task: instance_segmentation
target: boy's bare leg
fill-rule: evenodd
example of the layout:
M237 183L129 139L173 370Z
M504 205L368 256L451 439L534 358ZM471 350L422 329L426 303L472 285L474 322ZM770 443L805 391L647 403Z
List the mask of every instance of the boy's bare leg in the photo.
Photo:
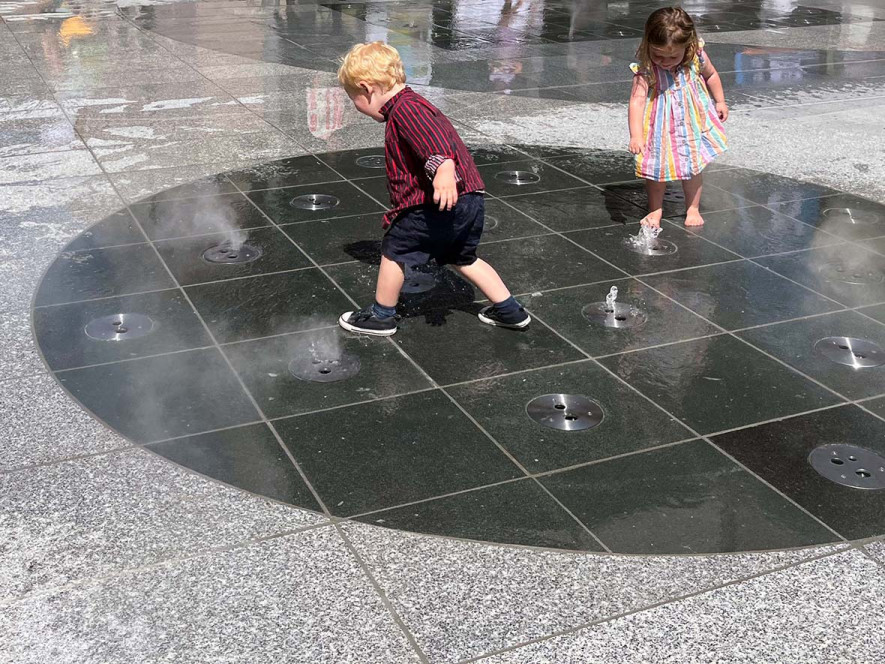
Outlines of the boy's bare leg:
M662 217L662 212L663 198L666 187L666 182L660 182L652 180L645 180L648 202L648 214L642 220L641 224L653 227L659 227Z
M473 264L465 266L451 266L455 269L462 275L471 281L476 287L480 289L487 299L493 303L500 303L509 298L511 294L494 268L483 260L477 259Z
M387 307L396 307L404 281L404 270L402 266L394 261L382 256L377 282L375 300L381 305Z
M703 183L701 174L697 174L691 179L682 182L686 205L686 217L684 222L686 226L699 226L704 224L704 220L699 211L699 207Z

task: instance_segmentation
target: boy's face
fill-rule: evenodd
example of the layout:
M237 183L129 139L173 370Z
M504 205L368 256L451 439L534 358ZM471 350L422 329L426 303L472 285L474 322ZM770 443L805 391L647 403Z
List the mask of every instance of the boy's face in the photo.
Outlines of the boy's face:
M358 90L346 90L349 97L358 111L374 119L379 122L383 122L384 118L380 112L380 108L385 104L384 94L381 90L380 86L370 84L366 82L360 82Z

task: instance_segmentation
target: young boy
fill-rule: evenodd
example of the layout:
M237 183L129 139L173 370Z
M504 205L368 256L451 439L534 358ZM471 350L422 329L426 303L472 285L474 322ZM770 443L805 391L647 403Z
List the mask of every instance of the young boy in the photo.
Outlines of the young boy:
M511 294L495 270L476 256L484 221L483 181L469 153L448 119L429 102L406 86L404 69L397 50L381 42L354 45L345 57L338 73L338 78L358 111L380 122L386 122L385 141L386 168L392 208L384 215L383 226L387 230L382 241L382 254L374 305L361 310L346 312L339 319L340 326L350 331L388 337L396 332L396 307L404 279L404 266L424 265L434 258L439 265L450 265L479 288L493 304L481 310L478 317L483 323L515 329L527 328L531 319Z

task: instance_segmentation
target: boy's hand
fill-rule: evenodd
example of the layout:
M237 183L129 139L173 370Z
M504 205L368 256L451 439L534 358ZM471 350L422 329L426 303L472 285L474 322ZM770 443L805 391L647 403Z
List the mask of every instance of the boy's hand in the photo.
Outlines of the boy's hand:
M636 138L631 137L629 145L629 151L634 154L645 154L645 145L642 139Z
M728 119L729 113L729 109L725 101L714 104L717 112L719 119L724 122Z
M455 206L458 199L457 186L455 175L455 162L449 159L444 162L437 170L433 180L434 193L433 198L434 203L439 205L439 211L450 210Z

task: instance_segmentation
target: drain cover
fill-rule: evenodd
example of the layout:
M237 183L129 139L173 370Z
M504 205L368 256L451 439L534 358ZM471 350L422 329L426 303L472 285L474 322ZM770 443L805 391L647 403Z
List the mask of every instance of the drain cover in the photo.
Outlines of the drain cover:
M139 338L151 333L157 327L152 319L144 314L132 313L120 313L94 319L87 324L84 330L87 336L93 339L107 341L121 341Z
M656 239L647 244L634 242L631 238L627 238L625 244L630 251L646 256L661 256L673 254L678 251L678 247L673 243L666 240Z
M405 270L405 278L401 292L409 294L414 294L426 292L432 290L437 284L437 277L435 273L430 271L420 270L407 267Z
M371 169L386 169L386 161L384 155L366 155L357 158L355 162L358 166Z
M536 422L544 426L559 430L570 431L582 430L592 428L600 424L604 417L603 411L598 403L582 395L556 394L550 394L537 397L527 404L526 411L529 417Z
M484 217L484 223L483 227L485 231L489 231L494 229L498 227L499 221L497 217L489 216L488 215Z
M496 179L514 185L524 185L539 182L541 178L535 173L528 171L503 171L496 174Z
M594 325L617 329L638 327L644 324L648 317L646 312L632 305L625 303L615 302L613 307L608 307L605 301L586 305L582 309L582 315Z
M292 360L289 365L289 370L292 375L300 380L307 381L325 383L340 381L352 377L359 372L361 365L359 357L352 354L346 353L333 357L319 357L309 353Z
M822 211L822 215L826 220L831 221L854 225L871 225L879 223L884 219L882 214L867 210L851 208L829 208Z
M885 275L881 271L871 270L865 267L858 267L852 268L840 262L831 262L821 265L819 270L821 274L826 280L855 285L873 285L881 283L885 280Z
M231 264L247 263L256 260L262 255L262 250L252 245L244 244L234 248L230 243L226 242L221 244L213 246L203 252L202 257L205 261L212 263Z
M814 345L815 350L831 361L856 368L867 368L880 366L885 364L885 353L879 345L869 340L838 336L840 337L829 337L818 340Z
M324 194L308 194L293 198L290 203L294 207L307 210L321 210L334 208L341 203L339 199L333 196Z
M830 444L817 447L810 453L808 460L814 469L825 478L842 485L860 489L885 489L885 457L873 451L853 445L843 444Z

